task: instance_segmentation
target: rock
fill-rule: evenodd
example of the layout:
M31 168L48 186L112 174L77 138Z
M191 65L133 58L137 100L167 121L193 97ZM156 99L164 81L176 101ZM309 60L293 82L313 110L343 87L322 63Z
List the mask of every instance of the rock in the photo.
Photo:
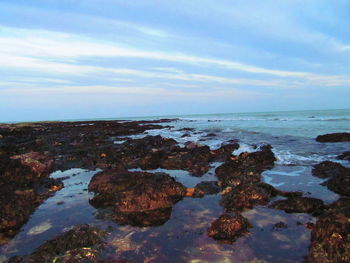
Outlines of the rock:
M315 165L313 171L313 175L322 178L330 178L327 180L321 184L328 187L327 188L338 194L346 196L350 196L350 169L345 167L340 164L328 161L326 161L319 164Z
M130 218L132 219L130 224L135 225L135 222L141 222L149 220L143 218L152 218L156 214L160 214L159 210L171 208L174 204L185 196L186 192L186 188L181 184L177 182L167 174L163 173L130 172L125 171L112 170L104 172L100 172L93 177L88 188L90 192L94 192L95 196L89 201L95 208L106 207L112 207L113 211L116 215L114 218L122 218L122 224L127 223L126 219ZM139 215L141 219L135 219Z
M210 195L219 193L220 191L220 187L218 186L216 181L206 181L199 183L195 186L193 195L191 196L196 197L202 197L206 195Z
M215 150L212 151L213 156L215 161L225 161L232 157L232 152L238 149L239 148L239 144L237 143L229 143L231 144L226 144L222 145L219 149Z
M321 135L317 136L316 141L321 142L346 142L350 141L350 133L349 133L343 132L345 133L336 133Z
M213 238L216 240L222 240L226 241L233 242L238 238L248 232L248 228L252 227L251 226L248 220L242 216L240 215L234 215L234 216L227 214L221 215L218 219L213 222L208 230L208 236Z
M350 151L346 151L348 152L345 152L342 154L338 156L337 155L337 159L342 160L350 161Z
M271 146L267 145L260 148L260 150L256 152L250 153L245 152L236 157L232 159L227 161L215 170L217 178L219 179L219 185L222 187L232 186L233 187L237 186L241 184L250 183L256 183L260 182L261 178L261 172L273 166L275 159L273 152L271 150Z
M318 262L326 263L339 262L341 263L350 262L350 199L346 198L341 198L330 206L326 212L319 217L311 233L311 242L308 256L306 262L311 263L320 263Z
M329 161L324 161L314 166L312 172L313 175L320 178L325 178L341 176L344 174L346 174L350 173L348 169L341 165L341 164Z
M257 205L266 205L270 199L278 194L278 191L272 187L266 187L266 183L258 183L256 184L241 184L236 187L232 188L232 190L223 196L220 203L227 211L241 211L246 208L250 209Z
M170 218L172 211L172 207L168 208L164 208L158 209L142 212L137 212L123 213L116 211L114 211L107 216L113 221L114 221L120 225L129 225L137 227L151 227L160 226L166 223Z
M286 228L289 226L287 224L281 221L277 223L273 226L273 230L276 229Z
M49 157L48 157L47 153L29 152L29 153L18 155L12 156L11 159L20 160L21 164L30 168L37 177L40 177L47 176L52 172L53 168L53 160Z
M185 128L187 127L177 130L179 131L188 131L192 132L196 130L193 128Z
M35 263L42 262L63 262L67 263L74 262L87 263L98 262L99 250L103 244L105 233L97 228L86 225L78 225L72 229L43 244L38 248L31 255L23 257L25 259L19 262Z
M1 236L6 238L13 237L25 223L26 223L30 216L41 203L55 192L63 187L63 183L58 179L48 178L47 169L48 165L44 170L36 169L41 166L39 162L32 165L32 161L26 162L19 158L11 158L5 155L0 155L0 230ZM35 156L42 156L36 153Z
M322 200L314 198L306 197L289 197L288 199L284 200L278 200L276 201L271 205L268 207L281 210L283 210L288 213L310 213L316 215L321 213L324 208L324 204Z
M335 176L322 183L322 185L327 186L327 188L336 193L345 196L350 196L350 174L348 173L337 176Z

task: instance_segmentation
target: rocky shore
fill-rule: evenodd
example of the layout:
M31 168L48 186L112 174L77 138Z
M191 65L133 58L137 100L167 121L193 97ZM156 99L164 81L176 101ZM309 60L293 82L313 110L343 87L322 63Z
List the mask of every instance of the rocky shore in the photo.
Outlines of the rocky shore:
M276 158L271 145L261 145L252 152L243 152L237 155L232 154L241 146L236 140L229 140L213 151L209 146L190 141L180 145L175 139L146 135L141 138L132 136L143 134L148 131L166 129L174 119L162 119L154 121L103 121L53 122L10 124L0 124L0 246L6 244L21 230L35 210L46 200L64 187L64 180L51 178L50 174L55 171L77 168L99 171L92 178L86 190L92 194L88 204L103 212L106 218L117 225L144 228L156 227L166 224L172 216L173 207L182 200L190 198L195 201L210 195L219 195L218 205L222 210L222 214L212 222L208 222L207 237L224 244L232 244L242 237L247 237L254 226L244 214L247 211L260 207L292 213L308 214L316 219L316 223L310 223L303 225L311 234L309 254L304 256L305 262L350 262L350 169L339 163L324 161L314 166L312 173L315 177L324 179L322 185L340 196L336 202L328 204L317 198L308 197L306 193L280 190L262 180L262 173L274 167ZM51 240L47 240L31 254L11 257L7 262L124 262L110 252L109 235L108 231L87 225L78 225ZM153 172L157 169L186 171L190 177L200 178L214 168L216 180L202 181L193 187L188 187L166 172ZM346 133L320 135L316 140L321 143L349 141L350 135ZM274 229L289 228L283 221L275 225ZM348 161L348 152L344 152L338 159ZM207 137L215 137L216 133L209 133ZM189 128L183 132L195 132Z

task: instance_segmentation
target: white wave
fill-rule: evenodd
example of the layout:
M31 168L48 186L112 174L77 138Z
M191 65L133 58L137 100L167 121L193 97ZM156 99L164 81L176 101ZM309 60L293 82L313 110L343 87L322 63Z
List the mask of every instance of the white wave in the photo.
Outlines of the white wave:
M255 146L250 145L242 143L240 143L240 147L232 153L235 155L238 155L244 152L255 152L257 150Z
M329 156L321 156L317 154L312 154L308 156L304 156L292 153L290 151L284 150L280 150L272 149L274 153L277 160L276 164L287 165L311 165L327 160L329 160Z

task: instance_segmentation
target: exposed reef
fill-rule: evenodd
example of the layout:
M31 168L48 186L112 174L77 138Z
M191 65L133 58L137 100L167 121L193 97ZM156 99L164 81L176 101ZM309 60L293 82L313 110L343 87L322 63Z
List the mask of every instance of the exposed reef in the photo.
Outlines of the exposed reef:
M350 133L342 132L344 133L334 133L322 135L317 136L316 141L321 142L349 142L350 140Z
M177 182L167 174L163 173L130 172L126 171L111 170L96 174L92 179L89 185L89 191L94 192L95 196L89 202L96 208L104 207L102 208L111 207L113 211L111 217L120 224L128 224L138 226L150 226L159 225L167 221L170 216L172 206L186 195L186 188L181 184Z

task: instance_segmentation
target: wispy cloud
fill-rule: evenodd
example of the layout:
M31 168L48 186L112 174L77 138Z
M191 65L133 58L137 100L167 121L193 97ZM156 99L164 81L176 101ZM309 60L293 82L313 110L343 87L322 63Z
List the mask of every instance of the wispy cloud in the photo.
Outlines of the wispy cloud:
M4 33L0 37L0 68L24 69L30 71L37 71L52 74L96 74L107 73L125 76L135 76L139 78L167 79L198 82L207 82L237 85L266 86L275 87L294 87L302 85L337 86L350 85L350 77L344 76L331 76L305 72L298 72L272 69L216 58L199 57L186 54L155 51L147 51L136 48L124 47L114 43L101 42L75 35L57 32L34 30L11 30L16 33L8 36L10 29L2 28ZM231 78L206 74L186 73L176 68L156 67L152 70L140 70L107 66L103 66L86 63L82 64L78 60L86 57L100 57L112 59L116 57L123 57L161 61L167 61L192 65L200 68L220 68L257 75L271 76L271 79L241 78Z

